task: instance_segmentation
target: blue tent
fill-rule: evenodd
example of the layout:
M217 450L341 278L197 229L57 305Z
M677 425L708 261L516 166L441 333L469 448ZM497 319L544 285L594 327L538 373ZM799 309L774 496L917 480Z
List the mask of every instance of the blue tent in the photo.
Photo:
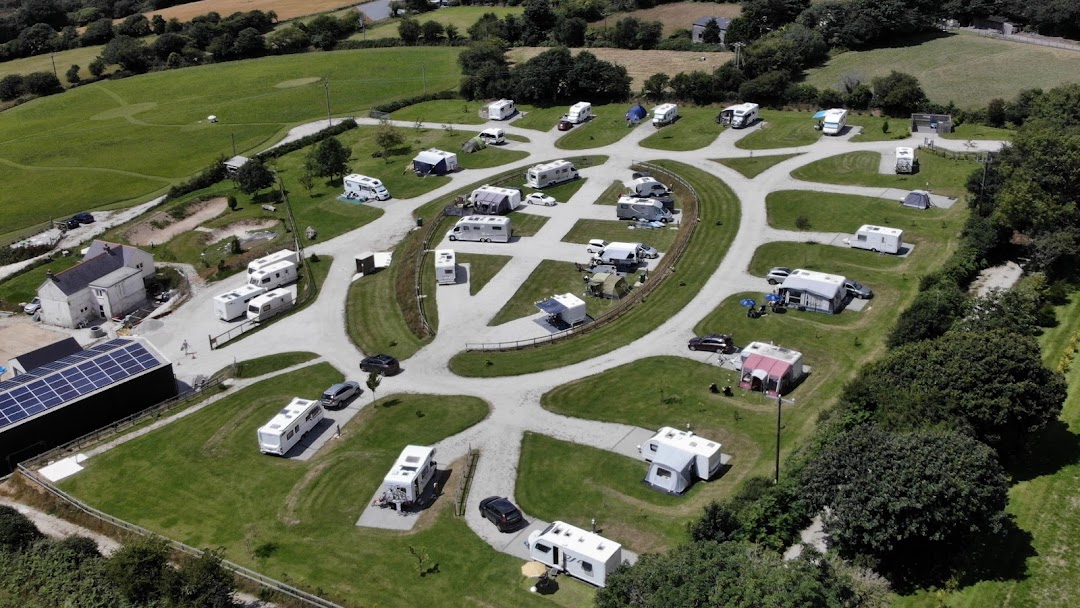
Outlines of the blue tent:
M636 123L643 119L648 115L648 111L640 104L632 106L626 114L626 120L633 123Z

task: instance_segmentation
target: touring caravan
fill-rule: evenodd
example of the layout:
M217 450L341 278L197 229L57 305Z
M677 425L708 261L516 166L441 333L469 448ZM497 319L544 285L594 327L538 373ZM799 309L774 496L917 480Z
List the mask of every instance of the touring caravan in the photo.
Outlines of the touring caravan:
M308 400L294 397L291 402L277 414L265 425L259 428L257 433L259 448L262 453L283 456L323 419L324 411L318 401Z
M796 269L791 271L778 288L778 293L783 300L786 306L802 311L821 312L834 315L842 310L847 293L845 288L846 278L842 276L800 269Z
M917 161L914 149L909 147L897 147L895 151L896 155L895 173L900 174L909 174L914 172L917 165Z
M565 119L572 124L579 124L585 122L593 116L591 103L587 102L578 102L570 107Z
M510 218L505 216L468 216L460 219L452 229L446 233L446 237L451 241L509 242L512 231Z
M503 99L491 103L487 106L488 120L506 120L513 116L517 111L514 100Z
M259 269L272 264L283 261L287 261L296 264L300 263L297 253L291 250L285 249L273 253L250 262L247 269L249 275Z
M899 253L903 246L903 230L894 228L869 225L864 225L858 229L848 244L853 248L895 254Z
M557 160L550 163L535 165L527 171L525 185L531 188L539 189L578 178L578 172L576 168L571 162L564 160Z
M487 215L506 215L521 205L521 191L514 188L506 188L484 185L472 191L468 199L474 205L475 213Z
M294 294L285 288L280 288L265 293L250 300L248 304L247 315L247 320L251 322L262 322L277 316L291 309L295 303Z
M595 534L560 521L555 521L542 530L533 531L526 542L530 558L557 569L581 580L599 587L606 587L606 577L622 563L622 548L620 544Z
M585 322L587 319L586 302L571 293L553 295L552 297L535 303L536 307L550 318L571 326Z
M351 174L343 177L344 191L344 197L351 199L360 199L365 200L369 199L386 200L391 198L390 194L382 182L375 178L358 174Z
M456 284L456 260L454 251L449 249L441 249L435 251L435 269L437 284L441 285Z
M281 261L263 267L250 274L248 282L249 284L258 286L268 290L288 284L294 281L298 278L296 264L288 261Z
M234 290L214 297L214 308L216 315L220 320L228 321L245 315L250 300L266 292L266 289L260 286L246 284Z
M503 129L497 128L489 128L481 131L477 137L488 145L496 145L505 143L505 133Z
M665 103L654 108L652 122L653 126L658 128L673 123L679 116L677 104L669 103Z
M419 175L442 175L456 171L458 168L458 162L457 155L453 153L432 148L421 152L412 160L412 167L415 173Z
M840 135L844 130L848 116L848 110L844 109L829 109L826 113L823 119L822 133L826 135Z
M749 127L759 119L759 105L751 103L743 103L725 108L716 119L721 124L728 125L735 129Z
M435 448L427 446L406 445L386 477L374 503L383 506L391 506L399 511L403 508L418 505L425 490L437 471L437 464L434 460Z
M673 217L671 212L665 208L662 202L653 199L622 196L616 205L617 219L623 219L668 222L672 221Z
M628 194L646 197L659 197L670 194L670 188L652 177L640 177L624 184Z
M651 438L637 449L645 461L650 462L651 466L644 482L654 488L672 494L680 494L687 490L697 479L708 481L718 473L723 463L720 443L700 437L689 431L683 431L670 427L663 427Z

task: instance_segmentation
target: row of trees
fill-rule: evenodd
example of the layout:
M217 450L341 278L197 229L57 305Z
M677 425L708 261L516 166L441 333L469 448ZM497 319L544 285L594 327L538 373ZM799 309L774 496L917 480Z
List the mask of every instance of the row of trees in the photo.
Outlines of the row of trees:
M629 97L631 80L625 68L596 58L593 54L585 51L573 56L566 47L558 47L544 52L529 60L510 68L503 49L494 40L472 45L458 56L463 74L460 92L467 99L481 99L509 97L521 103L549 105L585 98L598 103L625 100Z

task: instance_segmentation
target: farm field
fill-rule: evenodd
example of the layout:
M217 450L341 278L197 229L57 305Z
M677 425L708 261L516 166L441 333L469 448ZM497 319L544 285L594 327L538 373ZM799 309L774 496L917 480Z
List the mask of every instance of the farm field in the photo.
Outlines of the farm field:
M980 165L973 161L949 159L929 153L921 152L918 156L920 169L915 175L879 174L880 154L873 152L850 152L812 162L791 172L792 177L806 181L889 188L916 189L926 189L936 194L957 197L964 195L966 179Z
M279 22L314 14L332 11L358 4L344 0L198 0L200 1L144 12L147 17L157 14L167 19L176 18L182 21L189 21L192 17L214 12L224 16L240 11L261 10L265 12L274 11L277 15Z
M39 55L0 62L0 78L13 74L27 74L35 72L53 72L53 60L55 60L56 72L63 86L70 87L65 77L65 73L71 65L80 65L80 78L88 79L92 77L88 68L89 64L100 55L104 45L82 47L55 52L53 58L48 54Z
M733 58L734 54L729 52L707 53L688 51L642 50L633 50L610 48L575 48L571 50L574 55L584 50L591 52L599 59L624 66L632 78L631 91L640 91L646 78L657 73L665 73L670 75L697 70L711 72ZM545 47L514 47L507 52L507 56L511 63L521 63L549 49ZM716 5L704 4L711 7Z
M198 171L218 155L231 155L233 138L239 154L259 151L284 134L288 127L325 116L326 104L322 80L330 79L332 111L342 116L365 111L381 101L423 91L423 64L429 88L456 87L459 73L454 49L415 48L333 52L273 57L154 73L112 82L98 82L62 94L33 101L0 113L0 179L6 184L3 200L35 200L35 205L0 204L0 225L6 233L56 217L111 205L126 205L148 198ZM380 79L358 74L376 73L388 60L399 64L397 72ZM220 121L212 125L205 118L214 113ZM77 182L78 189L65 186Z
M913 40L911 45L841 53L836 55L823 66L808 71L806 82L820 88L838 88L839 80L847 75L855 75L866 83L893 70L898 70L916 75L930 100L942 104L952 102L963 108L983 107L993 98L1013 99L1021 89L1039 88L1048 89L1060 84L1080 81L1080 52L986 38L972 33L962 32Z
M434 21L444 26L453 25L459 29L459 36L467 37L467 29L479 20L481 16L487 13L494 13L500 20L507 14L522 14L524 10L523 6L460 6L444 7L433 11L413 16L420 22ZM380 23L368 29L366 34L367 39L388 38L398 38L400 19L391 19ZM365 35L362 31L352 35L349 39L364 39Z
M676 2L676 3L659 5L651 8L617 13L610 15L604 20L591 22L593 26L603 26L607 21L612 28L619 20L628 17L634 17L643 21L660 21L664 26L664 36L669 36L677 29L690 29L692 23L700 17L711 16L733 18L741 15L741 6L737 3ZM670 72L671 76L677 72Z

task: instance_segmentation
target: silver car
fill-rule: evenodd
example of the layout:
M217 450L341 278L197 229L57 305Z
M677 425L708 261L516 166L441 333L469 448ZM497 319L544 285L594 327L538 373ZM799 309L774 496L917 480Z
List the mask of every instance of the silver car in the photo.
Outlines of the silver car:
M775 285L782 282L791 274L792 270L786 267L774 267L769 272L766 277L767 280L770 285Z
M324 407L331 409L343 406L352 398L360 393L360 388L358 383L354 381L349 381L342 383L334 384L323 393L321 402Z

